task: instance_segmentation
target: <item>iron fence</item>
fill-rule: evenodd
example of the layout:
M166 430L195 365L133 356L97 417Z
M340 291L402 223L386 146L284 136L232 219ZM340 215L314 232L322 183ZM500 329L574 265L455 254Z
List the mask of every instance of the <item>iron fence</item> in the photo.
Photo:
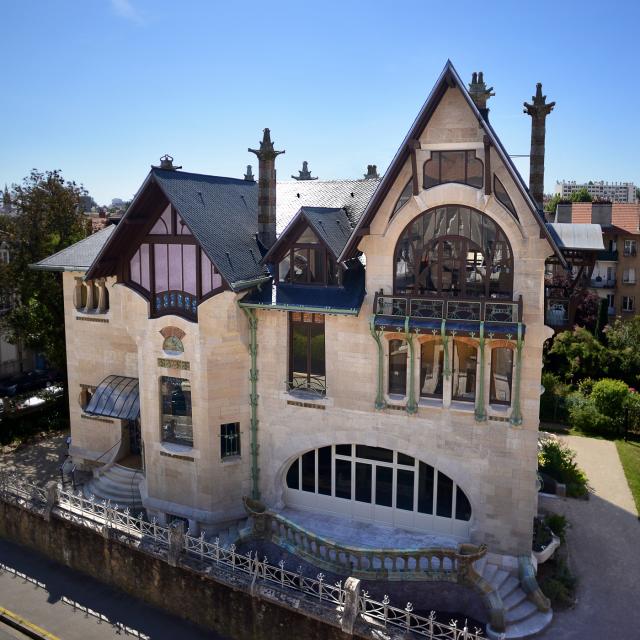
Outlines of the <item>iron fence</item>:
M120 510L116 504L85 497L78 493L58 487L52 496L49 489L12 476L2 475L0 479L0 498L4 501L41 514L49 508L59 516L78 525L101 533L112 532L123 542L136 546L146 542L146 547L152 546L157 554L166 559L175 540L176 530L158 523L155 519L148 521L142 515L132 515L128 509ZM239 553L233 544L227 547L221 545L218 538L208 542L204 533L193 537L188 531L180 536L180 550L188 557L199 562L199 568L202 573L215 575L216 568L222 568L228 572L245 574L252 587L259 581L295 591L319 602L337 606L338 611L344 610L348 594L342 581L330 584L323 573L318 573L314 579L305 575L301 565L294 571L286 570L283 559L276 565L269 562L267 557L259 558L257 552ZM371 598L364 590L358 598L358 612L363 621L396 628L435 640L485 640L480 629L469 630L466 625L460 628L454 620L447 624L438 621L434 611L427 618L414 613L412 604L408 602L404 609L391 606L387 595L381 602Z

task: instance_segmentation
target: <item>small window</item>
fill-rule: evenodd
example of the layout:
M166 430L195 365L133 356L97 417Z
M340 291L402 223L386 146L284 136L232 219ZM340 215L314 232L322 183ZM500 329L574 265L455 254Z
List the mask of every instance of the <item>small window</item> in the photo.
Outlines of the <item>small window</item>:
M393 210L391 217L395 216L396 213L409 201L413 194L413 184L412 186L413 179L410 179L406 186L405 186L398 199Z
M513 350L505 347L492 349L491 356L490 402L489 403L510 405L511 401L512 387L513 355Z
M474 149L466 151L431 151L431 158L424 163L423 174L423 185L425 189L449 182L460 183L477 188L483 188L483 162L477 158Z
M517 220L518 218L514 205L503 184L495 174L494 176L494 192L497 199Z
M624 239L624 248L623 252L624 256L637 256L637 244L636 240Z
M167 442L193 446L192 406L191 401L191 386L188 379L163 376L160 379L161 403L161 434L163 442Z
M635 296L623 296L622 301L622 310L626 312L633 312L635 309Z
M407 362L408 344L403 340L391 340L389 343L389 360L388 393L391 394L406 396L407 370Z
M241 455L240 438L240 428L239 423L235 422L236 423L230 423L222 424L220 428L221 454L221 458L224 458Z

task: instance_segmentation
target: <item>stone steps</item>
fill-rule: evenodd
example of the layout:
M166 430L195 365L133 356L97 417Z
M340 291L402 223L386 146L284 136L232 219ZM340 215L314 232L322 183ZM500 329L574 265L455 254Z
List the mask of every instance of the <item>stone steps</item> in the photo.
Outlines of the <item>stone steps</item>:
M129 508L135 516L143 507L139 489L139 485L143 478L142 471L117 465L113 465L98 477L94 477L83 486L83 494L88 498L94 495L97 500L110 502L122 508Z
M489 638L503 638L507 640L516 640L534 635L546 628L551 621L553 615L552 611L546 612L539 611L534 603L530 601L520 586L518 578L507 571L488 561L485 557L475 563L474 568L493 588L500 596L506 611L506 628L503 636L488 627L487 634Z

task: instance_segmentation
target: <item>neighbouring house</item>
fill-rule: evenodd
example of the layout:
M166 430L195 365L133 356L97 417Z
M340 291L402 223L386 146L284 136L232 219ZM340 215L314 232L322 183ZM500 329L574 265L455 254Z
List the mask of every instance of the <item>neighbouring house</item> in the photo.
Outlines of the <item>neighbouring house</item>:
M489 122L482 74L467 89L449 62L381 180L372 164L364 179L336 181L313 179L276 182L275 163L278 155L267 128L258 150L260 180L220 177L179 170L167 155L148 175L122 219L34 266L63 272L73 462L95 473L85 491L147 512L161 521L186 520L191 531L213 535L245 517L243 496L262 501L270 510L305 514L307 528L330 518L386 525L419 533L445 546L466 542L485 544L504 567L516 567L515 557L530 557L533 519L537 508L537 434L543 343L554 333L545 323L545 264L550 258L565 267L567 248L548 225Z

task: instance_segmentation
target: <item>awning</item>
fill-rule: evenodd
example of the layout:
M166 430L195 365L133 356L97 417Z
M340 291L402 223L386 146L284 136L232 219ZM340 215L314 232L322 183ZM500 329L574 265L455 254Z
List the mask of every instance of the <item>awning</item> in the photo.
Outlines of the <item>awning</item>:
M85 414L117 418L125 420L134 420L138 418L140 413L138 378L111 375L104 379L98 386L85 410Z

